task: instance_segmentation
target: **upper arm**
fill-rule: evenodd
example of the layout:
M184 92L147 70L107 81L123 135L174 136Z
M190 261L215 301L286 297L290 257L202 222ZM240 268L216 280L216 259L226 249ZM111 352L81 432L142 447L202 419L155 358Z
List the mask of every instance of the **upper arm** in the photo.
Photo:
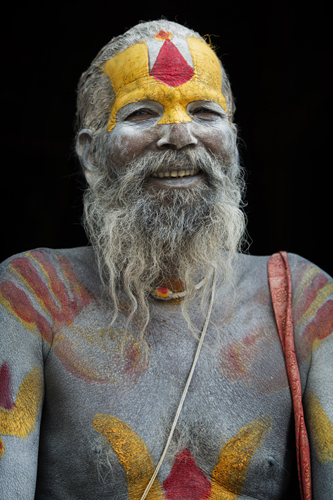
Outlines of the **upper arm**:
M313 496L314 500L328 500L333 498L333 280L324 272L306 260L295 256L291 256L291 267L293 278L293 314L296 352L302 381L305 422L308 431L310 444Z
M29 294L15 279L6 263L0 267L2 271L0 287L0 498L14 498L22 500L34 500L37 469L39 433L43 392L43 365L42 338L29 328Z
M314 499L326 500L333 499L333 336L332 334L318 345L314 347L311 357L311 362L306 389L304 396L304 407L306 423L309 435L310 444Z

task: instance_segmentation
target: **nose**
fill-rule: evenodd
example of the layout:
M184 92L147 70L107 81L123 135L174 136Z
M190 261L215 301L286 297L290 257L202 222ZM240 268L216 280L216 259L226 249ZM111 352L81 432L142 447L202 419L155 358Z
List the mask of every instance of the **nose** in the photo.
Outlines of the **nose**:
M178 150L186 146L195 146L198 142L191 132L190 123L175 123L171 124L167 124L161 125L161 136L157 143L157 147L163 149L169 148Z

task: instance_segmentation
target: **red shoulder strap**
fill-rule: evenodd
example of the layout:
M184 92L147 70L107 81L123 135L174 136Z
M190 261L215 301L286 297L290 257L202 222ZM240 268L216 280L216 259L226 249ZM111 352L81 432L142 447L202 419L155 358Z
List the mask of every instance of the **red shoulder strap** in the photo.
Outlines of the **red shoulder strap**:
M286 252L280 252L271 256L268 262L268 276L274 312L279 335L284 352L286 367L292 398L294 413L296 441L297 465L301 496L302 500L311 500L312 496L311 490L311 469L309 443L304 418L300 377L294 346L294 337L291 302L291 275Z

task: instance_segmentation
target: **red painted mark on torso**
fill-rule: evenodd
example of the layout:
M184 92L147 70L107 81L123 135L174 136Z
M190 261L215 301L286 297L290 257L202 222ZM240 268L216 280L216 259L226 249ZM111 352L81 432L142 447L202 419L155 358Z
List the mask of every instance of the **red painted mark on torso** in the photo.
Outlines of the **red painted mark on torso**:
M257 345L260 340L265 337L265 331L259 328L256 332L246 334L244 338L236 341L231 341L221 353L220 363L220 367L223 373L231 380L247 379L251 376L249 372L252 365L258 358L258 351L259 349Z
M11 395L10 386L10 376L9 369L7 363L3 363L0 370L0 407L9 410L13 409L15 405Z
M197 466L189 450L185 449L177 455L174 464L170 473L163 483L166 499L171 500L177 500L181 498L185 498L188 500L203 500L209 498L211 490L211 485L209 481L202 471Z

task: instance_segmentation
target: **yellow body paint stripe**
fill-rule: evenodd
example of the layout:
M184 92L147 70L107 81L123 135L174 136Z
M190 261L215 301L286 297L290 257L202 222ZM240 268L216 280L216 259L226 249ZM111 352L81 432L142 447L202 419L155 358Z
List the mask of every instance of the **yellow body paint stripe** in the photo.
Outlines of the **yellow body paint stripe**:
M306 397L307 423L309 429L310 437L312 443L317 457L320 463L325 464L333 460L333 425L323 408L318 397L315 393L311 393Z
M120 464L126 472L129 500L140 500L153 474L155 468L153 460L144 442L131 428L131 427L119 419L113 416L105 414L96 414L93 423L95 430L106 436L118 458ZM163 496L162 489L158 480L156 479L147 497L147 500L163 500Z
M42 375L40 369L36 367L26 376L20 386L14 408L9 410L0 407L0 434L11 436L15 436L24 439L28 437L30 433L34 431L36 421L41 403L43 390L42 385Z
M42 273L46 279L48 287L49 290L52 295L52 298L58 306L59 307L61 307L61 305L57 299L57 295L53 292L53 288L50 275L43 265L32 253L28 252L27 251L26 256L29 258L39 267ZM45 312L50 315L50 312L46 307L43 301L39 298L37 296L30 287L30 290L34 293L35 297Z
M264 437L271 429L272 423L271 415L264 415L257 420L239 430L237 434L229 440L222 449L218 463L212 472L212 486L211 493L207 500L236 500L243 489L248 469L253 456L262 444ZM132 430L130 426L114 416L103 414L96 414L93 423L95 430L106 436L118 458L120 464L126 472L129 500L140 500L143 493L154 471L154 464L151 456L143 440ZM163 500L164 497L160 483L156 479L147 497L148 500Z
M304 294L305 289L309 286L315 277L319 272L319 268L315 267L310 267L310 269L305 273L297 287L295 291L294 300L294 308L296 308L299 302L303 296Z
M263 439L271 428L272 420L269 415L264 415L263 417L240 429L238 433L227 442L222 449L218 463L214 469L212 475L212 487L210 500L236 500L238 496L243 490L248 469L251 461L258 448L262 445Z
M312 316L314 316L318 309L323 305L325 301L329 296L333 294L333 283L329 282L321 289L319 291L315 300L311 304L310 306L302 316L297 323L298 328L302 328Z

